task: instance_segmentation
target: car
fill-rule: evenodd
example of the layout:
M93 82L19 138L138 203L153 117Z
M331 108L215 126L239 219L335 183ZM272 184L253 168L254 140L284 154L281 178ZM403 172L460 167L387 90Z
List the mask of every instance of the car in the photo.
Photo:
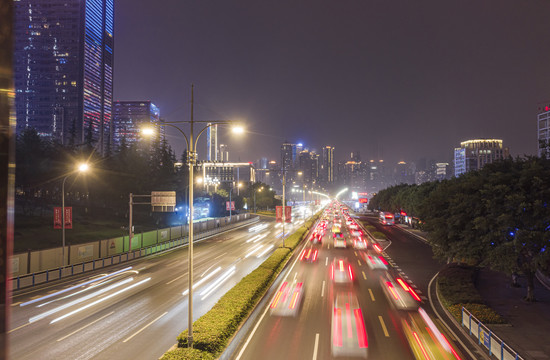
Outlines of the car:
M350 234L352 238L361 237L363 235L361 231L356 230L352 230L351 229Z
M380 277L380 284L387 298L394 307L400 310L417 310L419 307L421 299L410 285L405 281L399 277L394 279L389 273L386 273Z
M291 283L285 281L281 286L275 295L270 305L271 315L276 316L297 316L300 310L302 300L304 291L304 286L303 282L295 281Z
M354 282L354 275L352 267L347 258L338 257L333 259L331 266L330 271L331 280L335 283L340 284L348 284Z
M319 249L310 247L308 248L304 248L300 256L300 260L303 261L310 262L314 262L317 260L318 256L318 250Z
M353 245L354 249L360 250L364 250L367 249L367 244L366 240L361 238L362 237L357 237L353 239Z
M317 231L313 233L310 239L310 241L314 244L320 244L322 243L322 239L324 235L324 231Z
M370 251L367 252L362 254L363 259L367 264L371 270L387 270L389 265L386 260L382 256Z
M331 327L331 351L333 357L354 357L367 358L368 354L368 338L365 324L361 308L359 306L356 296L350 291L345 292L339 291L336 295L333 305Z
M334 238L334 242L333 244L334 248L347 248L347 244L345 238L341 237L336 237Z

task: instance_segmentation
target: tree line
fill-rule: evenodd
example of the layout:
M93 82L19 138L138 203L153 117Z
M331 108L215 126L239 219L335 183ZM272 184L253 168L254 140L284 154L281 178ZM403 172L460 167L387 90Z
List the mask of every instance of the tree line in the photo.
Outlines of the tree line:
M397 185L381 191L375 195L369 204L369 208L397 212L403 210L410 216L417 217L421 221L420 226L429 233L428 238L435 256L441 260L462 262L477 266L487 266L510 274L523 273L527 280L527 289L526 300L534 301L534 279L538 269L548 275L550 268L550 208L550 160L545 157L525 157L527 158L508 159L486 165L479 171L469 172L453 179L426 183L419 185Z
M178 204L187 204L188 198L189 173L187 165L187 154L185 150L179 160L166 140L152 139L147 141L128 144L123 141L117 150L103 156L96 152L90 140L81 145L64 145L40 136L34 129L28 128L16 137L16 213L23 216L51 216L52 206L60 206L62 181L68 175L65 185L65 199L67 206L84 206L86 216L92 218L96 217L125 218L128 212L129 193L144 195L156 191L176 191ZM249 210L252 206L254 191L263 186L267 191L256 192L256 207L269 208L275 206L274 192L265 184L253 183L243 185L238 194L233 190L232 199L236 204L237 209L242 209L247 203ZM208 198L211 203L211 216L226 216L225 201L229 199L230 184L222 184L208 194L199 188L195 188L195 198ZM158 225L165 225L167 216L160 213L151 213L150 207L142 206L135 209L137 217L141 211L143 217L155 218ZM74 170L78 162L87 162L91 168L88 174L79 174Z

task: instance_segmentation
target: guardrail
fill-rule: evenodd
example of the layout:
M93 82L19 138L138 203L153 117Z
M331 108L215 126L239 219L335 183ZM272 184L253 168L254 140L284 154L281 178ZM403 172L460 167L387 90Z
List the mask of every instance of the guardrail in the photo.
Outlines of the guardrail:
M76 275L129 261L154 254L188 244L188 235L178 239L165 241L157 244L110 256L74 264L68 266L36 272L15 277L11 279L13 290L17 290L60 279L66 277ZM254 223L259 221L259 217L255 217L250 219L226 226L205 231L195 234L193 243L202 240L215 234L227 231Z
M469 312L466 308L462 307L462 326L467 328L470 336L473 336L478 339L478 344L481 345L487 349L490 355L500 360L525 360L520 355L497 336L492 331Z

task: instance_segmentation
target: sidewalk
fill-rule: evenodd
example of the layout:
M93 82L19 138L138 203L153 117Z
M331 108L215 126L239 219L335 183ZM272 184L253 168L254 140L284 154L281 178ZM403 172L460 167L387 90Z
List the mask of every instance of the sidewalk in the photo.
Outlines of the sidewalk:
M495 334L516 351L526 360L550 360L550 290L544 286L535 278L535 297L537 301L533 303L526 302L522 299L526 294L526 277L519 277L520 288L511 287L511 276L488 269L484 269L479 272L476 286L481 296L488 306L489 306L506 319L510 325L492 325L488 326ZM398 225L403 229L420 237L426 238L426 234L419 230L402 225Z
M535 297L537 301L533 303L526 302L522 299L526 294L526 280L523 276L519 278L520 288L511 287L511 277L488 269L484 269L480 271L476 286L482 297L489 306L505 318L512 326L494 325L488 326L492 331L527 360L539 360L550 359L550 290L546 289L539 281L535 279Z

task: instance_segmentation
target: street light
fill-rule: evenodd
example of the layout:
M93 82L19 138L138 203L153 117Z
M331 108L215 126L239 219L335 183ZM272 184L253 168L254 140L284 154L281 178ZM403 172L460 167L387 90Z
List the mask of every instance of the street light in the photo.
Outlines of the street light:
M188 281L189 285L188 296L188 347L192 349L193 341L193 221L194 211L193 207L194 187L194 183L193 179L194 173L194 166L196 159L196 150L199 136L209 127L218 124L233 125L232 131L237 134L245 133L243 127L234 125L232 121L194 121L194 85L191 85L191 92L190 121L169 122L165 122L157 124L152 123L151 125L158 126L168 126L176 129L182 134L185 139L188 151L189 183L189 230L188 253ZM194 139L194 123L205 123L207 124L198 134ZM183 123L190 124L189 138L180 127L175 125ZM141 132L145 135L149 135L154 134L154 130L150 128L144 128Z
M65 189L65 182L67 178L74 174L84 173L89 170L89 165L86 163L82 163L77 166L77 170L72 172L64 177L62 184L62 267L65 267Z

